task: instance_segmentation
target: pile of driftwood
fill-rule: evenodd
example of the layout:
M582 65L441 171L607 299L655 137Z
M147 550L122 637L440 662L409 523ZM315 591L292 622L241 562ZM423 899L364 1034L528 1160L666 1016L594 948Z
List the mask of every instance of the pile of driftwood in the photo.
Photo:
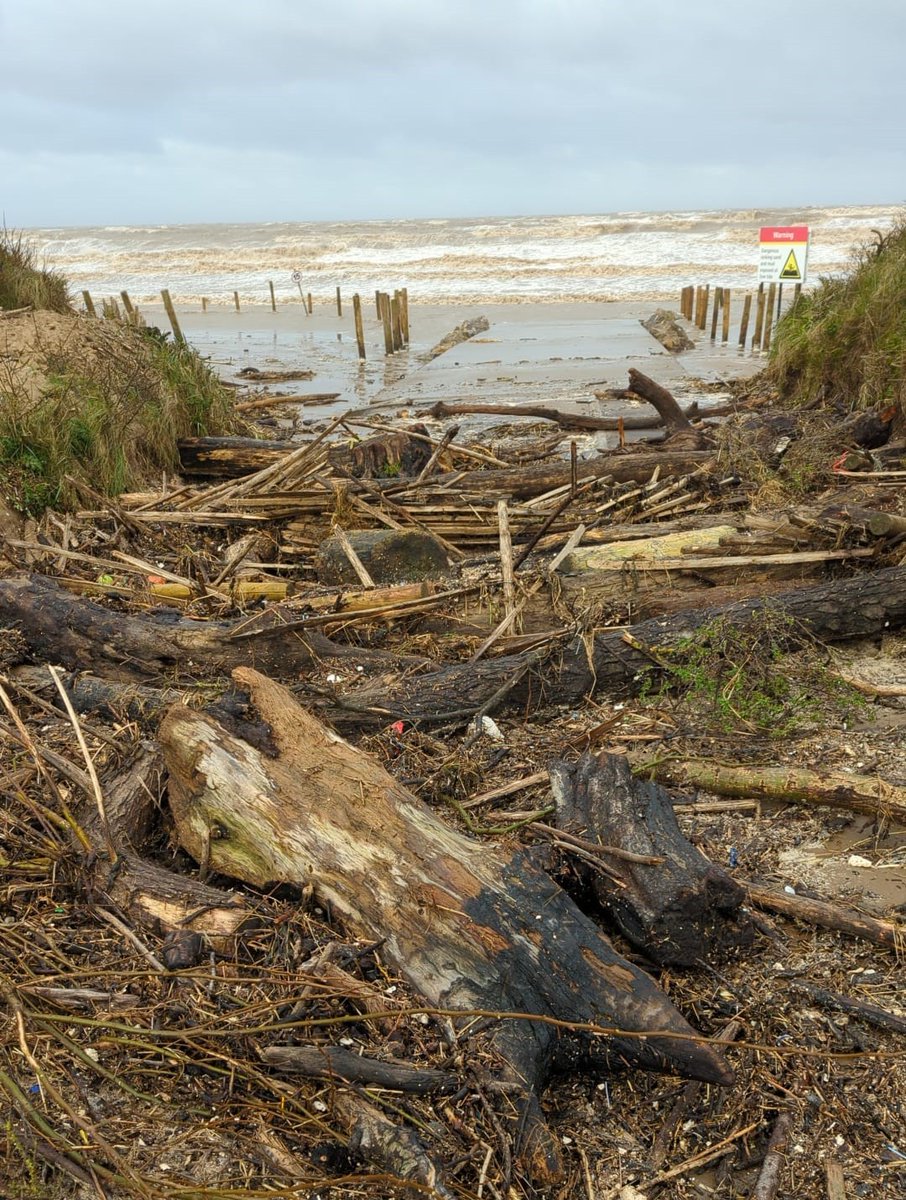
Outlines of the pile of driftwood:
M782 615L787 645L878 636L906 625L905 523L895 495L841 472L834 494L773 514L751 513L746 479L723 464L712 438L651 381L633 372L632 392L653 402L669 436L663 446L515 465L483 446L459 444L455 426L436 439L423 426L375 429L351 446L340 418L303 446L222 441L184 445L185 481L111 503L86 495L86 509L8 538L0 587L6 784L16 795L5 834L35 846L85 908L132 942L165 983L202 979L208 962L248 962L274 915L256 898L274 894L310 908L412 990L410 1015L432 1023L443 1067L418 1065L386 1051L351 1053L333 1014L320 1036L316 999L341 996L358 1028L396 1029L400 1015L382 992L327 947L293 954L292 1003L236 1006L241 1037L220 1069L239 1073L250 1098L280 1071L329 1080L333 1122L321 1138L342 1145L341 1166L308 1175L279 1138L257 1179L330 1182L357 1162L429 1194L529 1195L565 1185L569 1168L540 1101L551 1073L650 1071L729 1088L738 1022L716 1037L697 1028L656 983L657 971L719 970L766 934L762 909L873 942L884 953L903 950L903 924L789 893L715 864L683 835L675 812L689 802L666 787L833 806L889 823L906 821L906 789L871 778L670 757L656 761L594 749L607 737L595 721L535 772L455 801L447 818L393 769L393 745L493 735L495 713L555 725L563 708L626 699L670 671L670 648L715 624L744 633L769 613ZM3 984L21 1058L65 1120L43 1116L14 1072L0 1075L14 1115L15 1137L33 1158L111 1196L149 1184L95 1122L82 1120L35 1047L62 1010L87 1007L95 1030L121 988L85 966L71 978L55 942L45 985L6 971ZM468 1142L451 1099L428 1121L393 1096L463 1097L478 1094L491 1135L451 1162L442 1124ZM721 1156L693 1155L682 1171L664 1165L672 1134L662 1132L653 1170L635 1180L644 1194ZM773 1196L791 1115L779 1111L754 1195ZM479 828L470 813L529 788L534 805ZM84 755L82 762L41 735L38 722L66 718ZM154 1020L141 1031L136 998L128 1028L139 1055L163 1053ZM40 872L12 850L21 893L41 892ZM576 428L576 418L534 408L529 414ZM379 755L353 743L376 736ZM93 1145L86 1168L78 1138Z

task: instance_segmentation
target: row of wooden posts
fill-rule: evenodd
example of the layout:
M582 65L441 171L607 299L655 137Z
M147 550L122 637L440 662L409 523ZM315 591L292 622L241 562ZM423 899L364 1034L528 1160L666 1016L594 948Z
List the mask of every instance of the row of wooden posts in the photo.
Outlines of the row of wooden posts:
M707 327L710 303L711 330L710 339L717 342L719 320L721 327L721 343L726 344L730 339L731 288L690 285L682 289L680 297L680 314L704 332ZM769 350L773 326L780 317L783 294L783 284L771 283L767 288L761 283L755 296L755 320L750 349ZM738 342L740 348L746 347L754 297L749 293L744 296ZM794 304L801 294L801 284L795 284Z
M386 356L409 347L408 290L404 288L395 290L393 295L375 290L376 318L382 323ZM357 292L352 299L354 323L359 358L364 361L366 354L361 299ZM162 289L161 298L176 341L182 345L186 342L168 289ZM137 321L137 311L126 290L122 290L120 295L127 322ZM93 317L99 316L90 291L82 290L82 296L86 311ZM121 316L116 300L104 303L103 315ZM300 286L304 312L311 316L313 309L312 293L304 295ZM277 312L274 284L268 281L272 312ZM341 288L336 286L336 307L338 316L342 316ZM236 312L240 311L239 293L234 291L233 295ZM208 297L201 297L202 311L207 312ZM108 313L108 308L117 310Z

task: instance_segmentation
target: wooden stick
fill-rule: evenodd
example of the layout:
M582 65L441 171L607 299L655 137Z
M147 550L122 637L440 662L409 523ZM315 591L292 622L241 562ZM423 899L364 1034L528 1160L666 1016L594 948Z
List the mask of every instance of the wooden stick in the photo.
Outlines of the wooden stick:
M776 296L776 283L771 283L768 290L767 298L765 308L765 316L761 347L764 352L769 350L774 319L774 308Z
M552 574L563 560L577 547L586 531L586 525L580 524L571 534L564 545L548 566L547 571L548 575Z
M341 290L339 284L336 288L336 299L337 315L342 317L342 309Z
M237 313L240 312L240 304L239 295L238 291L234 291L233 295L234 299L235 310Z
M136 318L136 311L127 291L123 289L120 294L129 321L134 323Z
M716 339L718 319L718 315L723 303L723 288L716 288L712 312L710 339L713 343Z
M312 293L308 291L307 296L307 307L308 315L312 315L313 311L313 300Z
M775 766L738 766L705 759L666 759L647 768L659 781L681 787L694 787L726 796L757 797L822 806L837 807L906 824L906 787L895 786L879 778L838 772L819 773L805 768L790 768Z
M512 544L508 515L507 501L499 500L497 505L502 583L505 615L515 615L515 581Z
M724 288L722 294L723 315L722 328L722 344L726 344L729 340L730 318L730 300L731 292L729 288Z
M97 317L97 312L92 298L88 290L82 290L82 297L87 313L92 317Z
M265 1063L281 1071L299 1073L309 1077L353 1082L420 1095L445 1094L456 1091L460 1085L459 1076L453 1073L396 1062L390 1063L363 1056L339 1046L272 1046L263 1050L261 1056Z
M846 1192L843 1168L835 1159L827 1160L825 1167L827 1200L846 1200Z
M740 330L739 343L739 347L745 348L752 304L752 298L751 294L747 294L744 300L743 311Z
M206 314L208 303L208 298L204 296L201 297L202 312Z
M357 345L358 356L360 360L364 361L366 357L366 352L360 295L357 292L353 297L353 305L354 323Z
M764 284L760 282L757 295L756 316L755 325L751 348L754 350L760 348L762 337L764 320L765 298Z
M360 581L365 588L375 588L376 584L354 549L345 531L340 526L336 526L333 531L343 551Z
M793 1115L789 1112L782 1112L777 1118L769 1140L767 1152L757 1181L752 1194L752 1200L774 1200L780 1181L781 1171L785 1163L784 1152L792 1125Z
M472 663L477 662L512 626L524 607L524 600L514 607L512 611L506 614L492 632L481 644L468 661Z
M410 339L409 314L408 299L408 289L403 287L400 291L400 296L401 304L400 309L401 325L403 337L403 343L405 347L409 347Z
M870 917L860 912L825 902L775 890L740 880L746 888L749 899L757 907L852 936L901 952L906 951L906 926Z
M422 483L432 472L437 462L441 455L447 448L459 432L460 425L452 425L444 434L442 438L435 448L430 458L416 479L413 486L416 487Z
M385 293L380 293L380 317L383 327L385 350L385 356L393 355L394 349L391 312L389 295Z
M816 1004L823 1008L851 1015L875 1027L901 1034L906 1034L906 1018L900 1017L878 1006L856 999L848 998L832 992L803 980L790 980L789 986L791 990L805 995Z
M710 293L710 285L705 285L703 292L700 325L701 330L705 330L707 322L707 316Z
M394 352L401 350L403 346L400 315L400 303L398 291L390 300L391 326Z
M273 281L268 281L268 283L270 294L270 299L272 311L276 313L276 304L274 286Z
M185 339L182 333L168 289L162 289L161 295L166 313L171 325L174 337L177 343L184 345L186 344Z

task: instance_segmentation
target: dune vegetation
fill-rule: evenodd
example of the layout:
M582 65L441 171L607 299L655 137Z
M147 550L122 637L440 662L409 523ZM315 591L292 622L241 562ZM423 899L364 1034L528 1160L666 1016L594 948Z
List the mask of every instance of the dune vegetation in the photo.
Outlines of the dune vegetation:
M0 490L11 508L36 516L48 506L66 508L84 504L91 491L107 496L142 487L163 472L177 470L179 438L229 432L234 423L231 396L196 352L140 322L95 318L75 313L69 306L66 281L54 272L41 268L23 237L6 233L0 242L0 306L18 313L0 319Z
M784 399L796 405L852 410L895 406L902 422L906 416L906 214L891 231L857 250L849 271L838 277L823 279L818 289L803 295L778 324L772 347L771 374Z

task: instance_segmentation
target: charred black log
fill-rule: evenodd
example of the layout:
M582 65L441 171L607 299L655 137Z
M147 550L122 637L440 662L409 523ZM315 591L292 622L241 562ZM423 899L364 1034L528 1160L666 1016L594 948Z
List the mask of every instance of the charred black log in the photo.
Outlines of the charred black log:
M746 891L688 842L679 829L669 794L660 786L635 779L624 756L585 754L577 764L557 763L550 769L558 828L602 846L613 847L639 857L661 859L655 864L615 856L623 886L615 886L611 879L579 860L575 868L586 878L604 911L623 935L657 964L688 967L723 956L729 948L748 944L752 937L752 925L740 910Z

